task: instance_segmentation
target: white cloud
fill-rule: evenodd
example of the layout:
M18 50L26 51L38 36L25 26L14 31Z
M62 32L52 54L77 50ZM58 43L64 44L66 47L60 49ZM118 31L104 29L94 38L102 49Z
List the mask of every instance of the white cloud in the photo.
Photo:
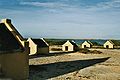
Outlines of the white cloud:
M98 7L107 8L120 8L120 0L113 0L109 2L103 2L99 4L98 3Z
M102 2L98 3L97 5L89 6L88 10L89 9L94 10L98 10L111 9L120 9L120 0L110 0L112 1Z
M39 2L20 2L21 5L29 5L38 7L42 7L51 8L55 8L68 7L68 5L66 4L54 2L45 2L47 3Z
M94 11L101 10L111 9L115 9L119 10L120 8L120 0L111 0L109 1L101 2L97 4L89 5L83 5L85 6L81 5L77 5L77 2L76 5L72 4L74 5L71 4L63 3L60 1L56 2L58 1L54 2L37 2L39 1L33 2L28 2L30 1L26 2L20 2L20 5L28 5L32 6L41 7L47 8L51 11L54 12L59 11L59 9L65 10L68 11L74 11L74 9L81 10L90 10ZM50 10L51 9L53 10Z

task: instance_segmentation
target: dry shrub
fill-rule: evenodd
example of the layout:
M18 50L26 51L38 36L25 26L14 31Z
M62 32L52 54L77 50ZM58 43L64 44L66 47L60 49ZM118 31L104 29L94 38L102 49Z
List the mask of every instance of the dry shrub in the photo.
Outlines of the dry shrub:
M79 52L82 53L86 54L90 52L90 50L86 49L80 49Z
M96 50L92 50L84 49L80 49L79 51L80 53L89 54L89 53L92 54L101 54L103 52Z
M51 48L52 51L62 51L62 49L58 48Z
M97 54L101 54L102 52L97 50L93 50L91 51L90 52L90 53Z

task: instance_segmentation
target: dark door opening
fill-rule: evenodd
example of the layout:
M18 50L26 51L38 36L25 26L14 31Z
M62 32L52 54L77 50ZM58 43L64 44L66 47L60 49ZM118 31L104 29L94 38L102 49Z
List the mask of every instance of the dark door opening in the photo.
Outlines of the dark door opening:
M109 45L106 45L106 48L109 48Z
M86 45L84 45L84 48L86 48Z
M65 46L65 51L68 51L68 46Z

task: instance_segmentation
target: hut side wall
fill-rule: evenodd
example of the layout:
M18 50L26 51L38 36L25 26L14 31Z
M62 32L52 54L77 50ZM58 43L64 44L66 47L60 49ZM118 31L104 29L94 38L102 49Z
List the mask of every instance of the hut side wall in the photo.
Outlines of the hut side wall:
M43 47L36 49L39 51L36 53L41 54L48 54L49 52L49 47Z
M1 69L4 76L7 77L11 78L15 80L23 80L28 79L29 75L29 64L28 60L29 62L28 58L28 54L27 53L29 52L16 52L12 53L8 53L4 54L5 53L1 54L0 55L0 59Z

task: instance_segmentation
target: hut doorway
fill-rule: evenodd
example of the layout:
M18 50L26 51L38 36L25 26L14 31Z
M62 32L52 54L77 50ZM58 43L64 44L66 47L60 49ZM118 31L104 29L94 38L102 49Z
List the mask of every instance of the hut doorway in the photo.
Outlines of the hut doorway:
M65 51L68 51L68 46L65 46Z
M106 48L109 48L109 45L106 45Z
M2 74L2 65L0 63L0 74Z
M84 48L86 48L86 45L84 45Z

